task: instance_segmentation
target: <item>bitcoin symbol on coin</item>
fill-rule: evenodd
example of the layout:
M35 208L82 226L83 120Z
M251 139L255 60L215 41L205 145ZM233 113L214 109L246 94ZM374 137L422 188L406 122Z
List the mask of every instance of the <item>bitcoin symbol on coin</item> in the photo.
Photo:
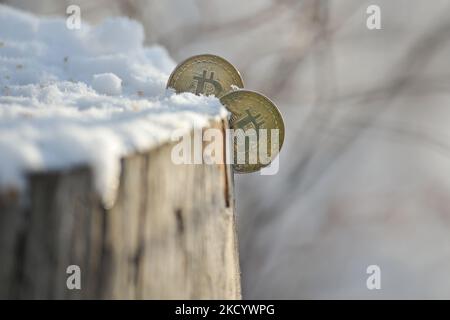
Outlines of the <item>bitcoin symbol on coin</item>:
M275 104L266 97L256 92L245 90L239 90L228 93L219 99L225 107L232 113L230 124L231 129L243 131L233 137L234 141L234 154L242 153L239 149L244 151L245 155L241 158L245 162L240 162L239 157L234 156L234 163L233 167L236 173L245 173L257 171L270 163L279 152L284 140L284 123L281 115ZM251 158L255 159L257 163L250 161ZM253 128L256 132L252 132Z
M212 94L219 98L227 93L232 91L233 86L243 88L243 81L237 69L231 64L223 58L209 54L204 54L191 57L180 63L171 74L168 80L167 87L175 89L176 93L189 92L199 95L202 94L207 95Z
M252 124L258 134L260 127L264 124L264 120L258 122L258 119L262 117L263 116L259 113L252 115L250 109L245 109L246 115L242 118L236 121L233 121L235 127L242 129L244 129L248 124Z
M257 130L259 130L260 126L264 124L264 120L260 122L258 122L258 118L260 118L262 114L258 113L254 115L253 116L250 110L251 109L245 109L246 114L247 113L244 117L240 119L235 122L234 123L235 126L241 129L243 129L249 124L253 124L253 127Z
M214 73L212 70L209 78L206 77L207 71L203 70L202 76L194 76L193 79L197 81L196 91L195 94L197 95L206 93L205 92L205 84L208 83L214 86L214 95L218 96L223 90L221 85L218 81L214 79Z

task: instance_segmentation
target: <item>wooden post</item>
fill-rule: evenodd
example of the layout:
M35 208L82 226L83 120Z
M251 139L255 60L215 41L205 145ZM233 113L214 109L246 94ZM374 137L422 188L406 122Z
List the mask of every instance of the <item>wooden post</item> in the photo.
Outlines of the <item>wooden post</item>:
M117 199L112 209L105 209L94 190L93 175L89 168L82 167L64 171L30 174L25 203L19 203L19 197L0 196L0 298L67 299L240 299L240 279L235 224L232 172L229 165L174 165L171 160L171 150L175 143L169 142L147 152L128 156L122 159L122 168ZM70 275L65 272L69 265L78 265L81 270L81 290L69 290L65 282ZM226 121L211 122L211 127L226 129Z

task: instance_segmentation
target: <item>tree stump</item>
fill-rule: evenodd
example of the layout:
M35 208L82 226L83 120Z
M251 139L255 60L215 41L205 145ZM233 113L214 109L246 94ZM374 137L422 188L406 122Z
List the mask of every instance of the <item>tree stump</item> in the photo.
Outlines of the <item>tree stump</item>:
M116 201L112 208L106 210L94 188L93 174L87 166L64 171L32 173L28 175L28 190L24 197L3 194L0 199L0 298L39 299L233 299L240 298L240 279L235 224L232 171L229 165L220 164L214 165L174 165L171 160L171 151L176 142L168 142L146 152L130 155L122 159L120 183ZM81 271L81 289L69 290L66 283L69 276L66 271L69 265L78 265ZM226 129L227 121L211 121L211 127Z

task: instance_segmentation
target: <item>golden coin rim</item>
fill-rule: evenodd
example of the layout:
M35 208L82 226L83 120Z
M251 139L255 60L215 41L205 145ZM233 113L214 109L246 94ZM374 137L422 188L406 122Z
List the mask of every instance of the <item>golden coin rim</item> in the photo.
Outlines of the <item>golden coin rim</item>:
M234 84L238 87L243 88L244 86L243 80L241 75L234 65L225 59L219 56L212 54L198 54L200 55L195 55L188 58L179 63L174 69L170 75L165 88L171 88L175 90L174 86L177 80L177 79L173 80L176 74L182 74L185 69L187 69L190 64L202 62L208 62L216 64L222 66L225 71L230 75L233 80L237 79L238 84ZM213 61L210 59L215 59L219 60L222 64ZM204 59L209 59L205 61L197 61ZM228 91L230 92L225 93L222 97L227 94L233 91Z
M234 169L235 172L241 174L258 172L261 169L269 165L276 156L278 156L281 151L284 142L285 136L285 130L284 119L279 109L275 103L265 95L260 93L256 91L243 89L244 90L240 90L232 91L226 94L220 98L221 103L225 106L230 113L234 113L232 111L228 109L228 108L222 100L223 99L230 95L243 93L246 94L252 94L256 95L259 99L265 100L274 107L276 113L278 114L281 121L282 128L280 128L280 130L282 129L282 137L279 149L278 151L269 163L265 165L262 165L257 169L245 171L242 171ZM233 165L233 169L235 167L234 163ZM277 121L274 122L277 123Z

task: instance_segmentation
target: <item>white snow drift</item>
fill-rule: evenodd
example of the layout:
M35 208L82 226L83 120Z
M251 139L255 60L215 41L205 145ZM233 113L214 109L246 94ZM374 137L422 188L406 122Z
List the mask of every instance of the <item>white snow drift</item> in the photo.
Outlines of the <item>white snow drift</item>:
M103 196L106 203L112 201L117 185L120 168L120 158L133 151L143 151L169 139L175 129L189 130L194 126L204 125L209 119L226 116L226 111L217 99L186 94L177 95L165 89L165 84L174 64L163 47L143 47L144 34L141 24L124 18L109 19L94 28L83 22L81 30L68 30L63 18L40 18L0 5L0 189L24 189L26 172L43 170L62 169L81 164L90 164L94 170L98 190Z

